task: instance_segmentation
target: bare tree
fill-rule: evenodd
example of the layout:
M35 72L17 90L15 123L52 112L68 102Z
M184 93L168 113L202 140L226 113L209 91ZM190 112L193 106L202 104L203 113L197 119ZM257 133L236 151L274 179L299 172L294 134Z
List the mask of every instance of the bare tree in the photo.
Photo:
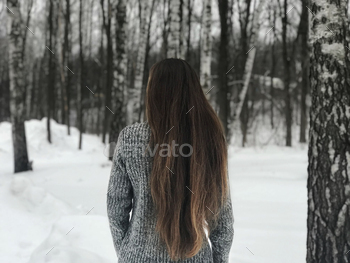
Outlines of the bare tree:
M281 8L282 22L282 34L283 54L284 76L284 90L285 109L286 131L286 146L292 146L292 109L290 89L291 76L290 75L290 67L291 61L288 52L288 41L287 37L288 19L288 14L290 10L288 10L288 0L283 0L283 7Z
M106 66L107 72L105 88L105 107L104 112L103 131L103 135L102 140L104 144L106 141L106 134L108 130L110 121L111 114L113 113L111 109L111 102L113 79L113 42L111 29L112 25L113 9L110 0L107 0L107 11L105 11L104 0L100 0L104 28L107 38L107 62ZM107 12L107 17L106 15Z
M115 33L116 39L115 44L116 44L114 60L114 79L115 99L114 97L115 105L115 112L112 118L110 130L109 143L117 142L118 136L121 130L125 127L126 123L126 105L125 101L124 92L126 87L125 83L126 77L127 60L126 51L126 39L127 41L126 32L127 25L126 8L126 0L118 0L116 7L115 18L116 27L115 25L116 35ZM114 144L110 144L110 159L114 158L113 157L114 149Z
M151 4L151 0L144 1L139 1L139 12L140 26L139 43L137 51L137 58L135 72L135 77L134 86L131 88L129 88L129 99L128 108L130 119L128 122L130 124L139 121L140 104L140 100L143 81L144 67L146 52L148 30L149 28L148 26L150 22L149 17Z
M334 1L328 0L323 1L311 0L310 7L312 18L310 25L310 39L312 48L310 55L310 76L312 100L312 105L310 111L310 124L308 180L307 185L308 189L307 248L307 263L313 263L327 262L344 263L350 262L350 151L349 145L350 117L350 72L349 27L347 15L347 0Z
M228 133L228 115L229 111L228 92L227 80L228 60L227 58L228 54L228 10L228 0L218 0L221 30L220 35L219 60L220 62L218 68L219 81L219 85L217 95L217 104L219 107L219 117L223 125L226 136Z
M200 77L203 89L208 98L210 97L210 93L208 93L211 85L211 62L212 50L211 52L212 47L211 26L212 22L211 13L211 0L205 0L203 6L203 21L201 41L201 56L200 60L201 64L200 69Z
M78 92L78 117L79 137L79 150L82 149L82 144L83 124L83 90L85 86L84 84L85 80L85 72L83 44L83 31L82 27L83 19L83 4L82 0L79 0L80 5L79 10L79 44L80 50L79 54L80 64L80 88Z
M152 0L151 9L149 13L148 27L147 32L146 45L145 58L144 63L143 78L141 92L140 101L140 105L138 121L140 122L146 119L145 102L144 104L146 92L146 87L148 80L149 62L148 64L149 59L149 55L151 47L150 41L151 31L152 19L156 2L156 0Z
M169 25L168 42L167 57L182 58L183 58L184 54L184 47L182 39L183 35L182 19L183 13L183 0L171 0L169 6Z
M70 134L70 93L70 87L72 80L72 75L71 70L72 66L71 59L71 41L69 36L70 36L71 29L70 14L70 0L66 0L65 22L64 33L64 45L62 53L63 53L63 57L62 64L65 68L65 72L66 78L64 79L65 83L65 87L66 91L64 93L65 97L64 98L64 108L66 120L67 128L67 132L69 136Z
M243 77L243 86L242 90L239 95L239 99L233 115L232 128L235 124L235 122L238 116L240 116L245 99L248 89L251 77L256 51L256 47L255 47L257 40L259 27L260 25L259 21L261 12L265 3L265 0L260 0L260 1L256 9L252 25L250 40L250 48L247 53L248 53L248 56L245 65L245 69ZM245 141L244 139L243 144L244 146Z
M276 16L277 18L276 10L271 6L269 14L270 18L269 21L271 21L272 27L272 34L271 55L271 60L270 81L270 95L271 99L270 108L270 119L271 127L274 128L274 106L273 102L274 96L274 79L276 72L276 62L275 47L276 37L277 39L276 32Z
M307 111L306 98L308 93L309 79L309 53L308 38L309 16L309 11L307 8L308 0L302 0L302 11L300 24L301 46L302 71L301 95L301 99L300 104L301 104L300 119L300 140L301 144L306 142L307 116Z
M33 169L32 168L28 160L28 156L25 132L24 118L25 108L24 110L25 95L25 85L24 78L25 80L23 65L23 54L24 50L23 45L23 27L20 8L20 4L18 0L7 0L7 4L8 10L7 9L8 19L7 24L9 45L8 49L9 61L10 96L10 105L12 128L12 134L14 154L14 172L16 173Z

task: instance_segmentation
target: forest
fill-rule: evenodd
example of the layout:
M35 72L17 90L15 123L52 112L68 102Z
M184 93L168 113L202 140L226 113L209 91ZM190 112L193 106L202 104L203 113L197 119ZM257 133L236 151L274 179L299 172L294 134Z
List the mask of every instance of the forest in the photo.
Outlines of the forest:
M231 253L230 262L350 262L350 26L349 0L311 0L113 0L3 0L0 4L0 138L1 181L6 182L0 192L4 195L9 187L15 197L21 196L30 211L40 218L47 212L53 218L44 220L47 230L43 228L22 256L15 247L19 234L12 236L7 262L53 262L43 256L54 244L53 236L61 228L80 222L78 215L70 221L54 221L64 215L76 215L87 211L89 206L83 199L95 184L100 187L88 201L100 200L98 215L105 218L102 196L108 178L103 176L103 183L98 183L92 172L108 174L116 141L120 132L125 126L145 121L145 97L150 68L156 62L166 58L181 58L191 64L197 72L204 92L222 122L232 158L228 165L233 178L230 182L237 211L237 221L237 231L243 235ZM280 211L276 217L284 218L279 206L291 206L286 223L297 228L295 237L281 225L276 224L274 230L282 236L288 236L286 243L271 240L259 248L245 221L255 216L255 212L243 210L251 204L243 196L260 206L259 193L266 196L266 207L262 205L260 213ZM86 249L89 253L79 252L77 263L91 259L100 262L112 262L115 256L111 247L103 253L70 240L73 247ZM61 186L66 180L72 192L80 180L87 180L89 187L67 195ZM263 225L264 233L268 234L270 216L251 222L257 229L260 221ZM267 255L268 245L288 253L288 257ZM76 169L77 164L89 165L96 160L96 166L85 179L82 173L89 173L87 168ZM88 224L106 226L101 217L84 220L86 229ZM246 193L239 189L255 185L256 192ZM51 206L65 208L53 213ZM72 254L62 245L61 249L73 258ZM59 179L55 168L65 175ZM11 199L10 204L17 208L17 201ZM10 209L3 204L0 211ZM54 224L57 230L48 230Z

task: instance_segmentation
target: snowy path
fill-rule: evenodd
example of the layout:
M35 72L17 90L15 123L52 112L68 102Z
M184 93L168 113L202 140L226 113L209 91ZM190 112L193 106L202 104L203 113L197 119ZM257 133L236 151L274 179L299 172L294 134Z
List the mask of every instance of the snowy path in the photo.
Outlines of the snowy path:
M66 136L64 126L53 123L53 145L46 144L45 120L39 121L32 120L26 123L30 159L34 160L34 171L13 176L12 171L12 153L10 123L0 123L0 216L1 220L0 255L0 262L13 263L111 263L117 261L109 231L108 222L106 215L106 192L111 165L103 154L104 146L96 136L84 135L84 151L76 151L78 139L77 132L74 128L71 137ZM263 149L250 149L231 148L229 163L230 181L234 210L234 219L235 236L229 262L242 263L285 263L305 262L306 248L306 231L307 193L306 189L307 167L306 149L275 147L270 146Z

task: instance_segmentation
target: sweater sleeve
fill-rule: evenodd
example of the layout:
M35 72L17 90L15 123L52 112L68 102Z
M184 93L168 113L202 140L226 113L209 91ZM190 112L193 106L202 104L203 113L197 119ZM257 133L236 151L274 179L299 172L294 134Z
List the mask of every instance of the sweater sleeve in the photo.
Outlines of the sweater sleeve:
M213 261L215 263L229 263L229 253L232 245L234 233L233 224L234 219L233 216L231 196L229 192L226 202L220 211L216 227L212 230L209 236L210 241L212 245Z
M114 154L113 159L108 188L107 197L107 211L109 222L109 224L117 256L119 256L120 252L120 247L123 239L129 226L129 217L132 206L132 200L133 194L132 185L127 173L125 163L125 155L124 136L123 134L124 130L122 130L118 137L117 143Z

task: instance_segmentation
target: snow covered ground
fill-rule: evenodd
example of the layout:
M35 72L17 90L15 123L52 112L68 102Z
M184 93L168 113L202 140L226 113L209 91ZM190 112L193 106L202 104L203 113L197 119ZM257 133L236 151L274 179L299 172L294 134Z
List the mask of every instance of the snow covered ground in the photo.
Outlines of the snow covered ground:
M109 263L117 261L109 229L106 208L106 192L111 165L104 154L105 147L97 136L83 135L83 151L77 150L78 142L78 131L73 127L71 136L66 136L66 127L52 122L52 136L53 144L48 144L46 138L46 120L26 121L26 131L30 158L33 162L34 171L13 175L11 124L0 122L0 263ZM241 263L286 263L305 262L306 246L307 191L306 187L307 171L307 147L300 145L292 149L275 146L268 146L261 148L247 148L231 147L229 151L229 162L230 184L234 210L234 221L235 236L230 255L230 262Z

